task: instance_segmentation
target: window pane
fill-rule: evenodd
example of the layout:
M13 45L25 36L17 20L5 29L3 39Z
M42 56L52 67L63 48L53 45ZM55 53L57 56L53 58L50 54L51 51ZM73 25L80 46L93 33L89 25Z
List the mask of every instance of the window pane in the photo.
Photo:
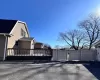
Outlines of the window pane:
M24 32L24 38L26 35L25 30Z
M21 29L21 36L23 36L23 29Z
M22 28L21 31L21 36L26 37L26 33Z

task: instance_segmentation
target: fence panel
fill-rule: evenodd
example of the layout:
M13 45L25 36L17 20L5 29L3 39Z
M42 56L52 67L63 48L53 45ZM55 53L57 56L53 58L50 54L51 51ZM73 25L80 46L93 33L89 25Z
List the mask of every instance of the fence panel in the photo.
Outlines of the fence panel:
M69 59L67 60L71 61L76 60L80 60L80 56L81 58L80 54L80 50L68 50L69 55Z
M81 61L89 61L96 60L96 50L81 50Z
M88 50L86 49L82 50L84 49L80 50L60 50L54 49L53 52L52 60L55 61L59 61L64 60L64 61L68 60L71 61L76 60L85 61L89 61L96 60L96 55L97 57L96 53L97 54L96 50ZM69 56L68 54L69 52Z
M65 50L60 50L54 49L53 52L52 60L55 61L66 61L67 59L67 51Z
M65 50L58 50L58 60L61 61L66 61L67 59L67 51Z
M52 61L57 61L58 59L58 50L57 49L53 49L53 51L52 55L53 53L52 57Z

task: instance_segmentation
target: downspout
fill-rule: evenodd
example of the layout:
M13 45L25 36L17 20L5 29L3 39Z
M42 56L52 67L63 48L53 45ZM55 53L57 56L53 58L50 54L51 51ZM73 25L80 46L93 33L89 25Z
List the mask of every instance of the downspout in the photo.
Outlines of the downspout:
M6 56L7 50L7 48L8 38L4 33L5 39L5 43L4 54L3 61L4 61Z

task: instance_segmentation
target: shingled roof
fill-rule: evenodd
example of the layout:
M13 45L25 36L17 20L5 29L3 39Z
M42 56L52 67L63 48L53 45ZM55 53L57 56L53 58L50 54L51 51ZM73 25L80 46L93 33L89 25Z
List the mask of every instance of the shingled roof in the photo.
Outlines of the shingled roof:
M29 37L23 37L18 40L23 40L30 41L34 39L35 38Z
M0 28L0 33L8 33L9 34L13 28L17 21L18 20L10 20L4 19L0 19L0 26L1 30Z

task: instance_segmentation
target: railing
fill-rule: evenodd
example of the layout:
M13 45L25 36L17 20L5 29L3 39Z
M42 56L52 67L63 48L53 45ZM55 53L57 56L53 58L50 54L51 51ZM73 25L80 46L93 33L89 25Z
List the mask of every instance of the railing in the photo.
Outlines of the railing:
M7 51L7 56L51 56L52 54L52 50L46 49L20 49L12 48L8 48Z

